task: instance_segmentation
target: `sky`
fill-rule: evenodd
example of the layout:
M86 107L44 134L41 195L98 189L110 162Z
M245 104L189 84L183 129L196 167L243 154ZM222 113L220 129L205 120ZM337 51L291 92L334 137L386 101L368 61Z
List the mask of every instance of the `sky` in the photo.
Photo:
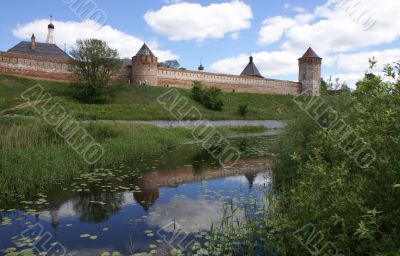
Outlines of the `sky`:
M400 0L315 0L311 1L289 0L185 0L38 0L34 1L14 0L3 0L2 5L2 14L0 18L0 51L5 51L21 41L29 41L33 32L38 42L45 42L50 14L53 18L57 45L62 49L71 50L77 39L96 38L104 40L113 48L117 49L122 57L127 58L133 57L145 41L161 61L177 59L182 67L193 70L197 69L201 61L207 72L225 73L238 75L247 64L249 55L253 55L255 63L264 77L298 81L298 60L310 45L318 55L323 58L322 75L325 79L331 76L339 78L353 88L356 81L362 77L368 67L368 59L374 56L379 62L375 72L382 72L384 64L400 61L400 19L396 17L400 11Z

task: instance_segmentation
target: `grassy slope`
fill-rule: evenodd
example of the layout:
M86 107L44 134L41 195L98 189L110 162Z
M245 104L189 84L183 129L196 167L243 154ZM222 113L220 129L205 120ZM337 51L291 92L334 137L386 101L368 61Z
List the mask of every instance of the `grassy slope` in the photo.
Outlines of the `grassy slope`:
M71 92L69 84L50 81L40 81L0 74L0 113L6 109L14 107L25 102L18 96L26 89L38 83L48 90L76 118L81 119L120 120L173 120L173 117L158 104L156 98L168 90L167 88L147 87L141 87L125 85L116 93L114 102L109 104L101 105L91 105L81 104L71 98ZM219 112L209 111L191 99L189 90L179 89L180 93L188 98L189 102L188 106L196 106L200 111L205 119L212 120L238 120L242 119L253 120L269 119L280 120L285 120L293 118L297 109L292 96L239 93L224 93L223 98L225 105L223 111ZM249 108L249 112L245 118L238 114L238 108L239 104L248 104ZM13 110L6 113L12 113L28 115L32 115L32 110Z

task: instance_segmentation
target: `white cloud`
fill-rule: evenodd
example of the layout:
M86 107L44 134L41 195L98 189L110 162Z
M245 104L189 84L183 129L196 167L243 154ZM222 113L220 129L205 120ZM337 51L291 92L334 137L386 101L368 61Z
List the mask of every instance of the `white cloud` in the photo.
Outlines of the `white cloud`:
M233 32L230 36L233 40L237 40L238 39L240 35L239 32Z
M317 7L313 13L307 14L300 14L293 17L284 17L278 16L269 18L265 20L259 33L259 42L265 46L282 38L286 41L280 47L285 50L291 50L299 48L305 48L311 44L320 50L321 55L332 52L344 52L353 50L359 48L393 42L400 37L400 19L390 19L387 17L396 17L400 9L400 1L386 0L367 0L363 1L349 0L330 0L325 4ZM307 18L300 19L302 16Z
M333 82L337 77L339 80L339 85L343 84L341 83L343 82L347 84L352 90L356 89L356 83L364 78L362 73L344 73L342 74L336 74L331 76L327 76L323 77L325 81L329 81L329 80L331 77ZM339 88L332 88L335 89L341 89Z
M254 54L255 62L262 74L267 77L292 75L298 73L297 60L306 49L311 45L316 52L323 58L323 72L329 72L347 83L353 88L356 82L362 78L368 66L368 59L374 56L380 61L376 71L379 73L383 68L384 64L400 60L400 48L381 50L387 44L396 42L400 37L400 19L395 18L400 10L400 1L384 0L367 0L363 1L349 0L329 0L324 4L316 7L313 12L308 12L303 8L287 4L283 7L295 12L294 16L279 16L269 17L264 20L259 31L258 43L264 46L280 42L278 50L269 52L265 51ZM246 54L240 54L236 56L220 60L211 65L213 71L239 74L248 62ZM371 50L376 46L380 46L380 50Z
M298 64L297 59L302 56L293 52L285 51L277 51L269 52L263 51L256 53L252 54L254 58L254 62L263 76L269 77L273 76L288 75L298 74ZM249 56L245 54L240 54L240 55L233 57L220 60L212 64L210 67L213 72L224 73L236 75L240 74L248 63L249 61Z
M382 71L385 64L392 64L392 63L400 60L400 49L387 49L380 51L372 51L362 52L350 54L340 54L336 56L336 61L338 69L353 72L365 72L368 67L368 59L374 57L379 61L376 68L377 71Z
M400 60L400 49L387 49L380 51L371 51L361 52L350 54L339 54L333 57L333 61L340 73L333 76L338 77L341 81L345 81L351 88L355 89L355 83L363 78L364 73L368 70L368 59L374 57L379 61L374 71L375 73L383 75L384 64L391 64Z
M313 16L308 14L301 14L293 18L278 16L266 19L263 21L261 30L259 32L259 36L258 43L262 45L268 45L279 41L287 30L293 26L301 24L305 24L313 18Z
M288 3L285 3L284 6L284 8L294 12L301 13L305 13L306 11L306 9L302 7L293 5Z
M101 27L98 23L91 21L84 21L80 22L72 21L68 21L64 22L60 21L54 21L57 45L64 50L64 43L69 48L73 46L78 39L82 39L97 38L106 41L110 47L117 49L122 57L126 58L130 58L135 55L142 45L144 41L141 39L116 29L108 25ZM19 24L12 30L15 37L26 40L30 40L32 33L34 33L38 42L46 42L48 19L40 19L24 24ZM152 41L149 44L155 54L159 57L160 61L171 59L178 59L178 56L167 50L160 50L156 42Z
M211 4L207 6L202 6L201 4L184 2L166 6L163 6L160 10L154 11L148 11L144 16L145 22L156 32L165 35L172 41L193 40L203 41L207 38L222 38L226 34L232 34L241 30L250 28L253 16L251 7L240 0L235 0L231 2Z

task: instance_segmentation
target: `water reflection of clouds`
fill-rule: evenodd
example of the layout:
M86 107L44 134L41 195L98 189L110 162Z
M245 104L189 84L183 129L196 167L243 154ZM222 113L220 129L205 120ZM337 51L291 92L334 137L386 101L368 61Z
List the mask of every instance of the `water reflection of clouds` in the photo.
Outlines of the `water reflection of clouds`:
M58 219L69 218L73 218L77 216L77 213L75 209L72 201L65 201L58 209L51 211L52 210L48 211L41 212L40 217L40 218L44 220L50 221L55 218L54 213L56 210L57 212L57 217ZM53 216L52 214L53 211Z
M102 255L102 253L107 252L113 253L111 252L115 251L111 248L101 248L103 249L95 248L83 248L81 249L68 251L68 255L74 255L85 256Z
M196 232L202 230L208 230L212 222L216 223L219 221L223 213L224 202L221 201L217 202L211 202L204 199L192 199L194 200L178 198L172 198L169 202L157 206L152 212L147 221L147 224L160 227L165 227L175 220L175 221L185 232L190 233ZM165 230L173 233L173 226L167 227L171 230Z
M272 178L270 174L268 173L259 173L252 182L253 185L258 186L267 186L272 184ZM237 181L241 183L248 183L248 179L244 176L233 176L231 177L226 177L225 180L228 181Z
M122 203L122 207L124 207L130 205L135 205L136 203L135 199L134 198L133 193L129 192L125 192L127 193L123 193L124 202Z

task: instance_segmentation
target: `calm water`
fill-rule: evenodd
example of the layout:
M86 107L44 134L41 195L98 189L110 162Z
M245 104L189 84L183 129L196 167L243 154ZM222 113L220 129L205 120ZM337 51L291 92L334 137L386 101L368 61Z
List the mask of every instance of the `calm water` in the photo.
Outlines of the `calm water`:
M167 255L172 246L178 246L174 236L183 238L180 246L184 247L195 240L205 240L211 223L217 224L223 213L224 205L232 202L237 205L251 200L264 203L265 193L269 191L271 184L267 145L272 140L271 136L254 139L235 139L234 143L243 153L243 157L233 168L225 169L220 166L217 161L196 145L185 145L161 155L150 156L146 159L139 159L133 163L127 163L107 168L100 168L82 175L70 183L46 194L38 193L33 197L9 206L9 209L1 209L0 242L1 255L21 250L53 251L66 249L70 255L105 255L117 251L123 255L145 252L151 252L155 255Z

